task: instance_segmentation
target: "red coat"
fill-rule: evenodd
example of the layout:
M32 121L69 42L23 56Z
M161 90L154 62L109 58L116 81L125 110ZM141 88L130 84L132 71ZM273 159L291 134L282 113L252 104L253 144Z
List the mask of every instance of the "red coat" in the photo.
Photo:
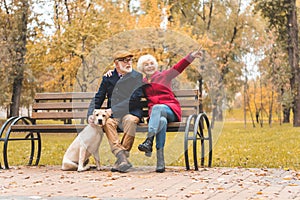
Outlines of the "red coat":
M149 115L149 117L153 106L156 104L164 104L169 106L173 111L177 117L178 121L181 121L181 109L180 104L174 95L171 88L171 81L183 71L194 59L190 54L182 59L181 60L171 68L167 70L165 70L161 72L157 71L152 75L150 79L144 78L143 81L146 84L144 88L144 92L146 96L148 101Z

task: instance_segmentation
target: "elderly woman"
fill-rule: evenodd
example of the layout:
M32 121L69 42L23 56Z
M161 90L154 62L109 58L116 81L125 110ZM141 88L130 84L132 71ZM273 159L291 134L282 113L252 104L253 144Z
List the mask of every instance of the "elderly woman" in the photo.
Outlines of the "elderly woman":
M185 70L194 59L202 57L202 52L200 47L198 50L191 53L186 56L171 68L167 70L162 71L158 71L158 65L157 61L153 56L148 54L140 57L137 64L138 70L142 72L146 75L143 80L144 83L143 88L144 93L148 101L149 115L148 130L147 139L141 144L138 147L139 150L145 152L146 155L151 156L154 137L156 137L157 161L156 171L161 173L165 171L164 151L164 147L166 138L167 123L177 121L181 121L181 110L180 105L178 101L174 95L171 88L171 81L177 76Z

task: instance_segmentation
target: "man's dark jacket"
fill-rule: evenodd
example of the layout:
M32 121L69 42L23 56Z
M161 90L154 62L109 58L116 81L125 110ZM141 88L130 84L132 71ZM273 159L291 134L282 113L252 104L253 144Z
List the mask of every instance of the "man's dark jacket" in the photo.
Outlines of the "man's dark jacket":
M143 85L142 78L142 74L134 70L120 78L115 68L111 77L103 76L101 84L98 90L90 104L88 111L88 116L92 114L94 109L100 109L105 99L108 98L107 108L111 108L113 112L113 117L117 118L121 118L125 115L129 113L138 117L141 119L142 117L142 109L141 98L143 95L142 86Z

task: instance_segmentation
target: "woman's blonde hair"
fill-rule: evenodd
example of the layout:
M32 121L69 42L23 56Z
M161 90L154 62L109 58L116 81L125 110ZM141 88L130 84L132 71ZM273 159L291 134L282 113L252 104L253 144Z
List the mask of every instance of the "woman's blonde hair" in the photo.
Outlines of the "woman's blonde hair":
M148 61L149 60L153 62L155 67L158 68L158 63L155 57L149 54L144 55L140 56L140 58L138 60L137 65L137 69L142 72L143 72L143 69L144 65L143 67L144 62Z

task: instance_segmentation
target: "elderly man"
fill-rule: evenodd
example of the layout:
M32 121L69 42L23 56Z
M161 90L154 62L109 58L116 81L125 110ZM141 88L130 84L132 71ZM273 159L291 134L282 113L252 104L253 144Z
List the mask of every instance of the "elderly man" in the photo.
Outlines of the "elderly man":
M129 153L133 144L135 136L137 124L139 123L142 117L142 108L140 100L143 94L142 87L142 74L132 69L132 60L133 56L130 52L121 50L123 51L118 51L113 55L113 59L115 68L111 77L103 76L102 82L89 107L88 116L88 120L89 124L93 124L93 117L92 113L94 109L100 109L106 97L108 98L107 111L111 117L107 121L105 126L103 127L110 145L112 153L116 156L117 160L111 171L126 172L133 165L128 161ZM117 129L120 128L124 133L122 140L120 141Z

